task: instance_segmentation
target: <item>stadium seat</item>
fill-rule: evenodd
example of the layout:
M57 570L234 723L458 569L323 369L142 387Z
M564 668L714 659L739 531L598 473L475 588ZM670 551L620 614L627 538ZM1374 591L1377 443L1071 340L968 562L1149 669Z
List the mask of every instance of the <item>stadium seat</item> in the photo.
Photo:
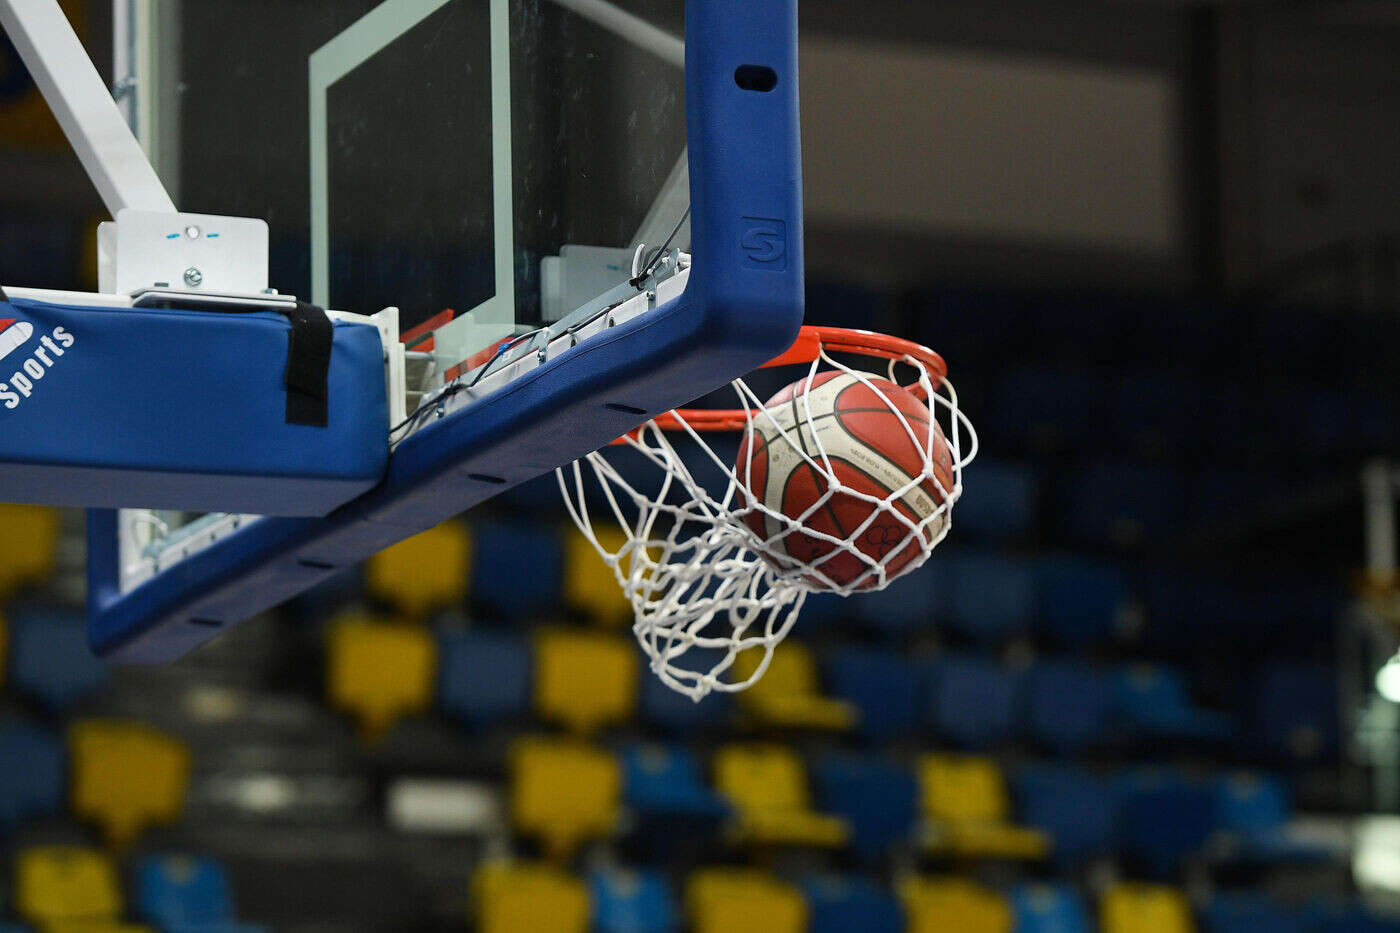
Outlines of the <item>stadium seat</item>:
M660 872L610 869L591 872L588 882L592 900L593 918L592 929L598 933L673 933L679 926L678 910L669 880Z
M994 659L965 654L947 654L925 665L922 670L924 723L937 735L962 747L985 748L1000 744L1014 737L1017 723L1018 678Z
M1119 714L1127 727L1135 733L1150 739L1157 737L1192 739L1225 739L1233 732L1232 723L1228 716L1197 708L1192 701L1183 678L1177 671L1158 665L1138 664L1124 669L1119 675L1117 689Z
M1180 473L1167 469L1135 465L1097 464L1088 467L1078 474L1058 506L1059 533L1063 538L1088 545L1133 548L1145 542L1163 540L1180 528L1186 501L1184 479Z
M51 815L61 811L67 779L66 758L62 740L46 729L11 720L0 724L0 831L10 831L26 819Z
M802 896L796 889L764 872L746 868L709 868L693 872L686 881L685 906L694 933L804 933L808 928L808 907Z
M508 620L553 610L560 603L563 571L563 546L558 527L551 523L484 521L474 524L474 548L470 595L473 603Z
M853 704L821 695L816 659L809 647L788 639L774 651L768 669L756 683L738 695L738 706L761 723L777 727L849 730L856 724L857 711ZM730 680L741 683L752 676L763 659L763 649L751 649L737 655Z
M54 575L60 527L59 513L56 509L35 505L0 504L0 537L9 542L23 542L24 546L7 548L4 561L0 563L0 604L20 588L44 582Z
M435 680L436 648L431 632L423 626L382 621L351 615L333 621L327 636L327 694L332 705L355 716L365 737L371 741L378 740L402 717L424 712L430 708Z
M115 720L93 719L74 722L69 733L71 769L71 798L74 815L98 823L111 845L126 846L148 825L172 824L182 813L191 768L190 751L184 743L143 723Z
M1003 542L1018 539L1030 533L1034 523L1037 486L1034 473L1029 467L1014 463L979 460L977 464L976 485L957 502L955 516L959 536L966 534L981 540Z
M1082 662L1072 661L1052 661L1035 664L1025 677L1026 727L1028 736L1055 752L1071 752L1107 742L1115 711L1115 682L1111 675Z
M40 846L21 850L16 857L13 892L16 913L25 920L43 925L76 920L113 920L124 912L121 889L116 867L108 856L94 849L72 846Z
M1307 929L1303 916L1262 894L1250 892L1243 893L1217 894L1201 911L1202 933L1257 933L1262 930L1271 933L1306 933Z
M471 629L445 632L439 636L437 684L438 704L446 714L478 726L488 724L497 719L519 717L529 709L533 661L529 644L518 636Z
M843 647L829 653L826 665L827 679L834 696L853 704L858 712L857 733L875 740L884 740L916 732L919 721L919 683L917 671L904 654L891 650Z
M109 680L106 666L94 656L88 645L86 620L82 613L61 609L33 608L13 611L9 614L9 681L16 693L31 698L51 713L63 713L102 690Z
M809 621L825 613L835 619L848 615L865 626L893 637L925 631L937 620L946 618L951 597L949 569L946 562L934 559L894 581L883 590L861 594L859 599L843 599L832 594L820 594L809 597L802 610L801 623L804 631L810 632Z
M673 815L718 819L730 813L727 803L705 784L700 763L692 749L683 745L634 744L625 748L620 756L624 775L624 798L629 808L645 815Z
M1246 772L1237 772L1219 778L1215 783L1215 816L1230 855L1240 859L1272 862L1288 860L1306 861L1328 858L1327 848L1291 837L1288 825L1291 808L1288 791L1283 781L1275 777Z
M1087 646L1111 640L1116 632L1119 616L1128 597L1128 583L1122 572L1112 565L1074 557L1055 557L1038 561L1035 566L1038 601L1037 628L1056 644L1069 647Z
M632 617L633 610L616 579L611 568L604 562L591 541L571 525L566 534L564 549L564 597L566 605L583 612L592 619L609 627L617 627ZM597 523L593 527L600 544L611 553L616 553L626 544L627 538L621 529Z
M1200 854L1217 828L1215 795L1211 786L1163 770L1149 769L1122 774L1115 780L1120 826L1120 846L1123 854L1136 861L1150 876L1160 878L1173 875L1182 860Z
M1255 692L1255 733L1265 754L1279 758L1304 761L1315 759L1336 752L1339 726L1338 719L1336 674L1329 666L1315 664L1275 663L1265 667Z
M114 920L71 920L44 924L43 933L158 933L154 928L141 924L126 923ZM172 928L161 933L189 933L191 932L180 928ZM195 933L225 933L222 929L207 931L200 927Z
M556 868L544 865L500 862L490 862L480 865L473 878L472 888L476 929L480 933L534 933L545 929L555 933L584 933L588 930L590 915L589 892L584 882Z
M660 678L648 672L641 674L640 711L644 723L663 732L687 737L724 726L731 720L734 708L733 694L713 692L698 703L669 687ZM718 660L723 658L723 652L716 649L692 648L686 652L680 667L689 670L707 670Z
M901 907L886 889L861 878L830 875L818 875L804 878L801 886L809 906L810 923L806 933L904 933L905 923Z
M636 646L621 637L600 633L552 630L542 632L536 637L534 678L535 708L541 717L562 724L573 733L588 734L603 726L624 722L632 717L637 705L638 668Z
M1014 928L1017 933L1094 933L1095 927L1079 894L1067 886L1042 884L1021 884L1014 890L1011 900L1015 919Z
M1309 933L1396 933L1400 928L1400 922L1392 916L1382 916L1369 910L1362 904L1325 900L1310 905L1303 913L1305 928Z
M164 929L224 923L233 919L234 910L230 879L224 866L211 858L174 854L155 854L142 857L135 870L134 909L141 918Z
M1184 896L1176 889L1168 886L1142 883L1119 883L1110 888L1103 896L1100 903L1100 922L1102 933L1192 933L1194 926L1190 909Z
M407 615L420 618L434 611L460 607L466 596L473 551L469 530L460 520L452 519L371 556L366 566L366 588L372 596L389 603Z
M950 877L913 877L904 880L898 886L908 923L908 933L945 933L954 929L960 933L1012 933L1012 915L1006 900L997 892L969 879Z
M1034 616L1036 599L1034 576L1030 564L995 552L961 551L948 559L951 594L951 606L947 621L951 628L968 637L984 642L995 642L1023 630Z
M620 812L621 790L621 770L616 759L604 750L577 741L526 737L514 741L511 750L511 808L513 824L520 833L538 838L551 858L566 857L584 842L609 835L616 827Z
M715 786L734 806L740 817L738 831L742 840L760 844L786 844L833 848L843 846L849 839L849 828L844 820L812 810L805 766L795 752L782 746L763 744L740 745L732 744L720 748L714 759Z
M1046 832L1051 838L1053 859L1061 867L1069 867L1112 852L1117 818L1112 788L1107 782L1087 772L1065 765L1024 766L1014 774L1012 784L1017 813L1021 822Z
M1044 858L1049 848L1047 837L1039 831L1011 825L1009 804L1003 774L994 761L985 757L926 753L918 761L922 813L927 822L926 844L930 849L963 855L1016 859Z
M986 416L989 441L1000 440L1002 446L1034 451L1083 449L1096 442L1098 420L1095 416L1103 395L1102 387L1086 374L1045 369L1022 369L1009 372L1000 380Z
M905 768L873 756L864 756L847 753L830 753L819 758L811 771L818 802L822 810L843 817L851 827L851 846L857 857L868 863L877 863L892 851L908 844L912 840L918 813L918 789L914 776Z

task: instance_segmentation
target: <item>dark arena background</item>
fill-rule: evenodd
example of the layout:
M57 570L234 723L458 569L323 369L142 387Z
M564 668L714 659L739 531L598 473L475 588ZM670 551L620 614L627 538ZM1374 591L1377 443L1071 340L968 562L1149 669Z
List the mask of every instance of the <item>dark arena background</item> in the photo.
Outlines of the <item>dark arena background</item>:
M107 667L86 649L82 512L0 504L0 930L180 933L422 931L1123 933L1400 931L1400 688L1392 494L1400 449L1400 7L1384 0L866 3L801 2L809 323L877 329L937 348L982 439L949 538L925 566L878 595L810 601L765 678L750 692L690 703L654 678L629 634L630 610L592 548L567 522L552 475L515 489L163 668ZM12 48L0 44L0 273L34 287L93 289L100 203ZM104 76L111 74L111 8L100 0L63 3ZM250 8L299 6L286 0L235 0ZM274 253L274 269L305 260Z

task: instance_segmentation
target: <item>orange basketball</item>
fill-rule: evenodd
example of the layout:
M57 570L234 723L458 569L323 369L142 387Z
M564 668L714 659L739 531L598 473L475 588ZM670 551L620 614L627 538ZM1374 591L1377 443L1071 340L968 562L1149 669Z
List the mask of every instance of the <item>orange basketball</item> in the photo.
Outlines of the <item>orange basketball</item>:
M872 376L860 377L841 371L829 371L791 384L769 399L741 441L736 462L737 474L754 501L804 526L796 530L758 508L742 509L744 524L766 543L765 556L780 569L813 564L833 584L864 589L880 583L873 566L883 561L887 578L897 577L941 532L944 519L936 519L916 531L912 528L935 514L954 484L951 457L943 432L922 400L893 382ZM839 544L856 533L853 553ZM807 579L820 587L827 584L814 574ZM827 496L833 475L837 487Z

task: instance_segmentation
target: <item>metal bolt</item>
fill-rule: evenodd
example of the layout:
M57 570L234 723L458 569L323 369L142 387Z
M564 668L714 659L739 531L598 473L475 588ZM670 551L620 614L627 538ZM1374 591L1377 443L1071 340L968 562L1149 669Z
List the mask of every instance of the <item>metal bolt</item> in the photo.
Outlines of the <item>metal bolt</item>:
M191 267L184 271L184 283L191 288L198 287L202 284L204 278L202 273L197 267Z
M654 302L657 297L657 293L653 290L649 290L645 293L648 300Z
M185 228L185 234L190 240L198 239L201 235L201 231L199 227L194 225L190 225Z

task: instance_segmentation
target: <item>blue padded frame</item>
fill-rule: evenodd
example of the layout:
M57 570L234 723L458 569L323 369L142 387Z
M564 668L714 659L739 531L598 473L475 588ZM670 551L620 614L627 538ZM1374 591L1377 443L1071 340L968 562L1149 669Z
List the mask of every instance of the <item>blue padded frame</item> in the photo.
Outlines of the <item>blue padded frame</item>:
M682 296L578 345L481 400L419 431L396 448L383 483L322 519L263 517L124 595L120 593L115 512L88 512L89 638L97 654L126 663L159 663L179 657L231 626L317 585L340 570L518 484L599 448L654 415L689 402L787 350L802 323L804 277L796 0L689 0L686 11L686 101L691 181L693 266ZM768 92L741 88L736 73L743 65L772 69L778 81ZM607 406L626 406L645 414L629 414Z

